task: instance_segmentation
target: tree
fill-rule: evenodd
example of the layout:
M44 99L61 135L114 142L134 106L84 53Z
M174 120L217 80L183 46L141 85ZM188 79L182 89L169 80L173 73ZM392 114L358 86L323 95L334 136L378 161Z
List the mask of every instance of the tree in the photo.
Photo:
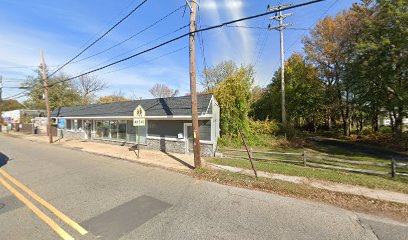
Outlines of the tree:
M82 104L86 105L91 103L94 102L95 98L95 93L99 91L103 90L107 88L107 84L106 83L95 76L87 75L85 75L80 77L78 83L82 98Z
M220 106L220 117L221 133L233 135L237 135L240 129L247 132L248 126L248 114L250 110L251 92L250 93L254 80L254 72L252 66L242 66L238 69L231 61L230 63L232 68L237 70L232 71L225 75L225 79L218 79L216 84L210 88L206 89L212 91ZM223 71L221 66L216 66L215 68L205 70L212 72L219 77L223 74L217 71ZM226 63L221 63L222 65Z
M149 91L154 97L159 98L174 97L179 95L179 90L175 89L174 90L172 89L168 86L164 84L162 84L156 83L153 87L149 89Z
M50 108L53 109L60 107L66 106L81 105L81 97L80 92L73 82L69 81L60 81L69 78L65 74L61 73L53 76L48 80L49 88L49 96ZM43 98L44 91L42 78L41 65L40 68L35 71L36 75L34 76L29 76L26 81L22 83L22 87L29 89L28 98L24 101L24 105L28 108L33 109L45 109L45 102Z
M11 99L9 100L5 100L3 101L3 105L1 106L3 106L2 110L4 111L8 111L20 109L24 108L24 106L16 100Z
M299 127L306 127L315 132L318 126L322 125L324 112L323 98L324 88L318 77L318 70L304 59L302 55L294 52L285 63L286 92L288 121ZM281 75L279 70L275 72L271 85L270 83L263 95L256 101L252 104L254 118L264 120L270 118L275 119L279 121L281 117L280 111L281 107L280 101L281 91Z
M98 104L104 104L118 102L128 101L130 100L125 97L124 97L122 92L120 91L116 92L113 92L111 95L105 96L100 97L97 101Z
M356 61L357 71L359 75L358 82L359 89L366 89L359 92L363 98L363 104L371 106L375 112L379 112L380 108L384 108L388 111L393 124L393 132L396 137L401 137L402 131L403 118L407 117L408 103L408 24L408 12L406 0L379 0L372 7L369 12L370 16L364 20L365 31L359 35L357 50L358 56Z
M348 136L350 132L353 109L352 110L354 98L353 87L355 76L352 75L353 71L356 48L356 42L359 35L364 31L364 27L360 21L366 17L353 9L350 9L339 14L334 18L329 16L317 23L315 28L311 32L309 37L305 37L303 41L307 59L317 67L319 71L320 77L325 85L327 102L326 103L328 115L327 120L329 126L331 125L331 121L335 116L335 112L339 112L343 123L344 135Z
M238 71L238 67L236 65L233 61L225 61L221 63L212 68L205 68L201 75L202 79L201 84L206 92L213 92L216 86L217 86L228 77L231 76Z

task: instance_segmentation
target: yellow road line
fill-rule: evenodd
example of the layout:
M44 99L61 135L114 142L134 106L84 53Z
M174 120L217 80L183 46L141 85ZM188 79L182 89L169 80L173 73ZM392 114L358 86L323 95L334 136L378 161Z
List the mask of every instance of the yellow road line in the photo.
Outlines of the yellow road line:
M50 218L46 215L32 203L25 197L19 192L10 185L2 178L0 176L0 182L11 192L22 202L30 209L42 220L52 228L62 239L67 240L74 240L74 238L70 235L58 225Z
M24 185L12 177L6 172L2 169L0 169L0 173L6 178L24 191L35 200L41 204L52 212L63 221L70 226L76 230L81 234L84 235L88 233L86 229L85 229L56 208L33 192Z

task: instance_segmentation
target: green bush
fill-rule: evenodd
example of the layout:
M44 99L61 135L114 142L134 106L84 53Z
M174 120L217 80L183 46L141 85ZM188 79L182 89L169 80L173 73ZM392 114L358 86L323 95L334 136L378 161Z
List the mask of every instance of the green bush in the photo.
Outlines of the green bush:
M280 124L279 134L285 135L286 139L290 140L294 138L297 134L297 130L291 125L290 124L284 125Z
M267 118L265 121L255 120L250 119L249 124L249 133L252 135L264 134L267 135L275 135L278 133L279 129L279 124L272 120L273 121L269 121Z

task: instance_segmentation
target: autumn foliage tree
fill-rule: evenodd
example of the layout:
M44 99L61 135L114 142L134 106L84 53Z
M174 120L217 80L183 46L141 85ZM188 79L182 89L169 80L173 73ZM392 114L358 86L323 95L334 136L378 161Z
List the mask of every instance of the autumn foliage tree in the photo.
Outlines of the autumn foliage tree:
M221 63L213 68L209 68L204 71L202 76L211 75L211 80L204 80L204 84L206 92L212 92L219 103L221 116L220 120L221 134L238 135L239 130L246 131L248 130L248 115L250 110L251 90L254 80L254 71L252 66L245 66L237 67L234 62L229 61Z

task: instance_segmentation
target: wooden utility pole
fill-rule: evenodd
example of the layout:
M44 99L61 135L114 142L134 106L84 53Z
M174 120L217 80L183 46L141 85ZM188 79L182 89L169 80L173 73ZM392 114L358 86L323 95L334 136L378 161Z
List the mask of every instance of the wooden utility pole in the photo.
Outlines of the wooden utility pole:
M275 27L268 26L269 29L279 30L280 34L280 49L281 71L281 112L282 124L285 125L287 121L286 112L286 105L285 101L286 97L285 98L286 93L285 88L285 81L284 74L285 70L284 61L284 48L283 31L287 26L291 26L293 24L283 24L283 20L288 17L293 15L291 14L293 13L286 14L282 14L282 11L278 11L280 12L273 17L269 19L271 20L275 20L279 21L279 25ZM270 7L268 4L268 11L273 11L280 10L283 8L288 7L293 5L290 4L286 4L288 5L281 5L277 7Z
M198 120L197 103L196 75L196 59L195 38L195 34L191 33L189 37L189 49L190 71L190 80L191 102L192 122L194 145L194 164L197 169L202 166L200 151L199 130ZM195 0L190 0L192 1L186 3L190 6L190 29L189 27L190 32L194 32L196 29L196 11L197 5Z
M50 107L48 95L48 80L45 63L43 53L41 50L41 55L42 71L44 91L44 95L46 108L47 114L47 133L49 137L49 143L53 143L52 130L51 126L51 122Z

